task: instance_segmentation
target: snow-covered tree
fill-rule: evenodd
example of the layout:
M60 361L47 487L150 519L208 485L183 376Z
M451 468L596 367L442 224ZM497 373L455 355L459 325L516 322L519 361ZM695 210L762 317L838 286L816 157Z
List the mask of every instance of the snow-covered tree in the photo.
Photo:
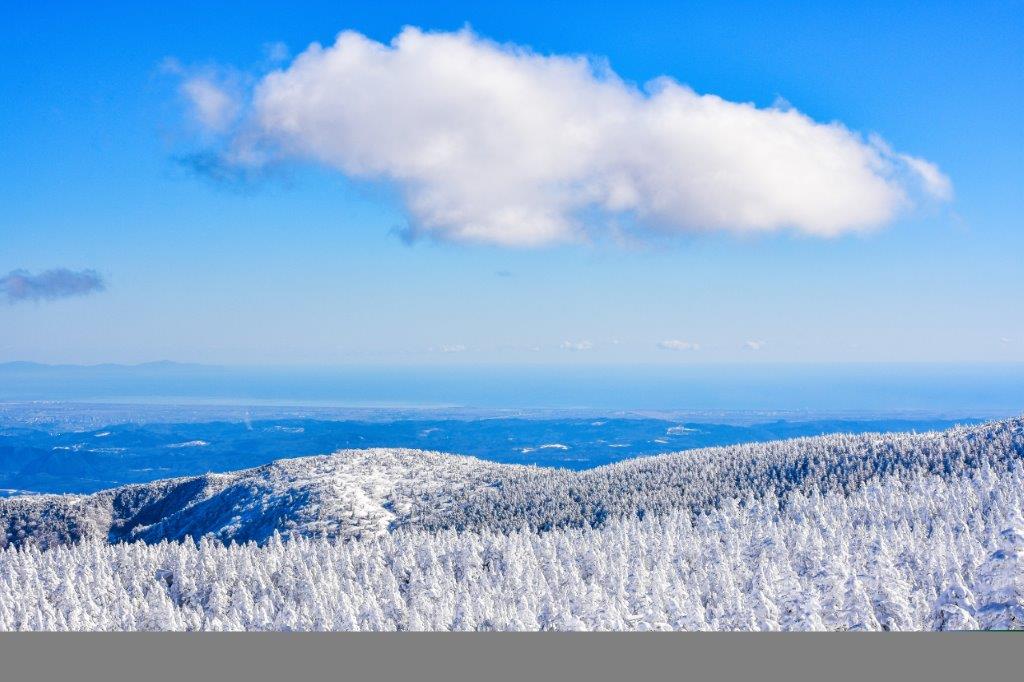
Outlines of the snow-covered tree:
M1014 517L1011 524L999 533L997 545L978 572L979 580L977 591L979 595L978 621L985 629L1024 629L1024 525L1019 517ZM1000 488L996 488L992 491L1002 492Z
M725 461L701 463L680 454L618 465L581 476L517 468L507 484L462 496L461 481L444 478L450 514L465 525L435 524L439 507L424 507L389 530L309 537L298 523L237 545L218 536L174 541L108 543L106 538L86 537L75 544L10 542L0 552L0 630L212 630L687 629L874 630L1024 628L1024 532L1019 510L1024 509L1024 434L1012 421L1009 427L955 430L944 435L807 439L788 444L717 450ZM416 495L436 506L440 491L418 491ZM601 523L592 523L597 504L605 504ZM329 523L330 514L317 512L317 524ZM331 462L318 463L329 475Z

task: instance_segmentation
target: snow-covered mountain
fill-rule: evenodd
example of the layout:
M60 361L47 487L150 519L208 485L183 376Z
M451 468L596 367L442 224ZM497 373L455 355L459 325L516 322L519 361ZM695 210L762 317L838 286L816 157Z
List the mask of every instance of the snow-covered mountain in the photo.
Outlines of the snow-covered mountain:
M85 539L156 542L209 536L226 542L267 541L272 535L339 538L376 536L398 528L477 530L509 532L525 528L543 531L565 527L600 527L611 519L666 515L680 509L703 514L731 501L741 504L754 499L775 499L781 505L792 492L852 492L873 480L924 473L951 479L985 466L1005 471L1024 458L1024 419L1016 419L925 434L830 436L698 450L633 460L581 472L491 463L473 458L412 450L373 449L340 451L331 455L281 460L253 469L126 486L86 496L46 495L0 499L0 545L32 543L45 547Z
M124 487L88 496L18 497L0 501L6 547L0 550L0 630L591 630L905 630L1024 629L1024 421L1018 419L943 432L889 436L831 436L689 452L630 461L581 473L503 465L457 456L406 450L364 450L282 461L250 470Z
M427 502L438 512L475 491L520 474L521 467L495 464L472 458L413 450L373 449L342 451L329 455L280 460L264 466L225 474L210 474L121 487L89 495L40 495L0 499L0 544L30 541L46 546L91 538L106 538L113 542L138 540L153 542L211 535L224 541L265 541L277 530L286 537L294 535L337 537L376 535L406 521L414 504Z

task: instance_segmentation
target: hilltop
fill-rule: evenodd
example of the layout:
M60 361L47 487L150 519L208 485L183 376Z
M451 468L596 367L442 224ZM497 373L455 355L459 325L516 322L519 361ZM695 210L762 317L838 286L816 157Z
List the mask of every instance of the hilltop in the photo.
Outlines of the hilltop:
M1024 421L1016 419L922 434L835 435L699 450L635 459L582 472L494 463L470 457L403 449L343 450L330 455L285 459L251 469L125 486L89 495L41 495L0 499L0 545L34 543L45 547L87 539L154 542L209 537L225 542L267 541L272 535L338 538L373 537L401 528L508 531L600 527L610 519L666 515L679 509L698 514L747 500L771 498L781 505L791 493L850 493L873 481L925 473L953 479L984 467L1007 470L1024 457Z

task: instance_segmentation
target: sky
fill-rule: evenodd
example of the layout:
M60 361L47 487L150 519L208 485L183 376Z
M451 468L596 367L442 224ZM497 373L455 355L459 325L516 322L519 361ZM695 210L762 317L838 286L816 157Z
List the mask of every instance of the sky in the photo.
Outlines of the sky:
M0 31L0 362L135 363L159 360L241 365L448 364L668 364L815 362L1024 362L1024 130L1024 5L1020 3L514 3L305 3L301 12L281 3L38 3L7 5Z

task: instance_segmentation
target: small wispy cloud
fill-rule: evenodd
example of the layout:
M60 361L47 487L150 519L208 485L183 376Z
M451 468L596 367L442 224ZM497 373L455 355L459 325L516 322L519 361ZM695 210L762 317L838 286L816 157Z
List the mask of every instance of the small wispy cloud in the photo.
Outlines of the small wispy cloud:
M288 47L284 42L278 41L264 43L263 48L264 59L271 64L278 64L287 60L290 56L290 51Z
M180 88L192 106L194 115L203 126L215 131L221 131L229 125L239 110L239 104L223 88L209 78L200 76L186 80Z
M696 351L700 350L700 346L698 343L675 339L661 341L657 344L659 348L666 350L681 351Z
M102 277L97 271L90 269L75 271L64 268L57 268L33 274L23 269L12 270L6 276L0 277L0 293L11 303L26 301L52 300L76 296L81 296L105 290L106 286Z
M439 350L443 353L459 353L464 352L468 349L465 345L459 344L452 344L450 345L440 345Z
M499 270L495 273L497 277L506 278L510 278L514 276L514 273L508 270Z
M949 178L941 172L937 166L929 161L904 154L897 154L898 158L911 170L915 173L929 194L943 201L950 201L953 197L953 187Z
M173 57L166 57L160 65L160 72L178 80L178 92L187 104L189 113L196 123L204 130L211 133L225 133L238 118L243 108L242 84L245 79L238 71L216 67L192 68ZM269 43L264 45L264 54L267 64L272 66L285 60L289 57L287 47L280 43Z
M251 189L252 183L269 175L262 170L243 167L225 162L224 157L218 154L206 152L197 152L178 156L174 159L183 168L197 176L207 179L221 186L244 191Z
M560 348L564 350L575 351L587 351L592 350L594 346L592 342L588 340L574 341L568 341L568 340L561 343Z
M748 350L755 351L759 351L765 347L766 342L762 340L749 340L744 343L744 347Z
M1009 344L1012 340L1008 337L1003 336L999 339L1002 344Z

